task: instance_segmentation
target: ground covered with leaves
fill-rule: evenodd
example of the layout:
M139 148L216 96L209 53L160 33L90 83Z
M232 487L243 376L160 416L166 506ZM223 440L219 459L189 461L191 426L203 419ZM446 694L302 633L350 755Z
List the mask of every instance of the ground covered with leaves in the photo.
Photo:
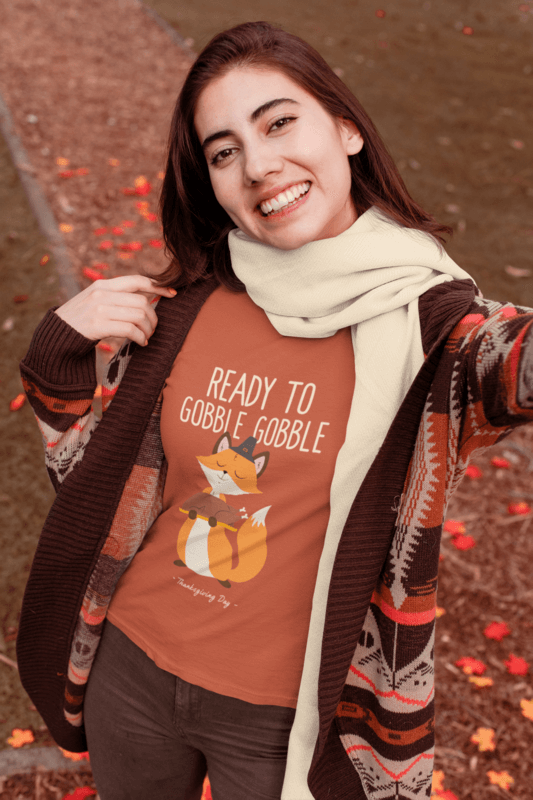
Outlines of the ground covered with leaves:
M451 0L445 4L420 0L371 4L340 0L333 15L330 4L320 0L292 5L280 0L263 0L259 16L281 24L312 42L362 100L387 141L414 196L456 231L449 249L457 262L473 274L486 297L533 306L531 267L533 169L531 165L533 4L506 0L491 9L481 0ZM26 168L38 179L61 227L79 284L141 268L157 271L165 262L157 213L157 199L171 107L191 56L189 50L177 48L133 0L59 0L54 4L31 0L0 0L1 87L30 160ZM476 459L450 504L442 549L436 646L437 738L434 796L448 800L482 800L497 795L529 800L533 783L533 589L530 566L533 561L533 426L528 426ZM41 441L29 408L22 400L17 365L44 310L61 301L53 258L33 219L4 145L0 146L0 337L1 559L0 566L0 747L56 746L19 683L14 662L19 609L33 550L53 494L42 465ZM197 50L212 34L234 23L258 18L257 6L243 0L182 2L150 0ZM80 771L37 771L0 780L0 799L81 800L94 787L88 766ZM99 352L107 358L116 344L109 341Z

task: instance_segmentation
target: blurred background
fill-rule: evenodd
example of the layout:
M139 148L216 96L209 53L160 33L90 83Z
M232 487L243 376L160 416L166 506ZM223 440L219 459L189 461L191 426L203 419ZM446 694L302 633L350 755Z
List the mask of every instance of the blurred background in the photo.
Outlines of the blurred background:
M0 0L0 92L28 158L16 171L7 143L0 138L0 457L0 606L1 610L0 653L13 660L21 598L38 535L53 496L43 467L40 437L29 408L9 409L21 391L17 364L26 351L33 330L47 308L64 300L53 254L30 209L19 178L21 169L40 185L62 231L75 280L83 287L95 279L135 270L139 265L160 268L164 263L156 212L170 113L189 63L215 33L240 22L262 19L276 23L310 42L358 97L371 116L396 161L412 195L429 211L455 230L447 248L454 259L475 278L485 296L533 307L532 249L533 241L533 1L493 0L264 0L261 4L240 0L145 0L146 9L155 11L180 37L178 45L136 0ZM34 730L36 743L51 743L40 719L19 686L17 672L4 663L0 665L0 749L15 725Z

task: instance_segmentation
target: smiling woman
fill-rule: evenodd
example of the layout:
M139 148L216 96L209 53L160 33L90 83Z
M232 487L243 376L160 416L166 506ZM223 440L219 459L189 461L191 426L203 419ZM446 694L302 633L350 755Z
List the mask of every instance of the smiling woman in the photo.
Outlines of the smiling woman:
M216 36L194 63L176 103L161 202L165 241L173 259L158 283L143 275L98 282L44 318L22 365L25 386L45 439L48 470L58 491L28 583L18 638L18 660L22 681L61 746L72 751L88 749L101 800L199 800L207 770L214 800L418 800L431 794L434 739L433 653L439 544L445 510L474 450L494 443L533 418L533 311L483 299L469 276L444 252L442 227L411 198L371 121L349 90L307 43L262 21L239 26ZM110 334L131 339L110 363L102 385L103 418L98 423L93 412L95 341Z

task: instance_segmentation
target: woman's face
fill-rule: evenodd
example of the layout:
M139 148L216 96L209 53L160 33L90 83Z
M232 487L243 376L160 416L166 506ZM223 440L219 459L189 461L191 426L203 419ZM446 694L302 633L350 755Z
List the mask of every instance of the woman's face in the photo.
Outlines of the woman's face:
M351 175L348 156L359 152L364 144L362 138L352 121L333 118L313 96L281 72L272 68L234 68L208 85L199 96L195 116L195 127L207 160L212 186L217 200L240 230L255 239L283 250L291 250L313 241L336 236L351 226L357 217L351 196Z

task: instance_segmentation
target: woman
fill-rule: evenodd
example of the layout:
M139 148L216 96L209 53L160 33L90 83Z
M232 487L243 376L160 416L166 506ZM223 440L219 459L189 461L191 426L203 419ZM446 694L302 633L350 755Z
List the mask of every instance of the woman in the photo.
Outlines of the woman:
M175 108L161 205L165 239L173 260L157 285L144 275L100 281L44 317L22 366L26 388L47 442L48 467L59 492L40 541L25 597L17 651L23 682L60 745L72 751L88 749L101 798L199 798L207 770L215 800L422 797L430 794L433 747L433 641L439 540L446 504L474 449L488 446L533 418L533 311L485 300L437 241L447 232L412 200L370 120L347 88L308 44L265 23L248 23L216 36L192 66ZM95 342L109 335L131 340L113 359L103 382L103 420L98 424L92 411Z

